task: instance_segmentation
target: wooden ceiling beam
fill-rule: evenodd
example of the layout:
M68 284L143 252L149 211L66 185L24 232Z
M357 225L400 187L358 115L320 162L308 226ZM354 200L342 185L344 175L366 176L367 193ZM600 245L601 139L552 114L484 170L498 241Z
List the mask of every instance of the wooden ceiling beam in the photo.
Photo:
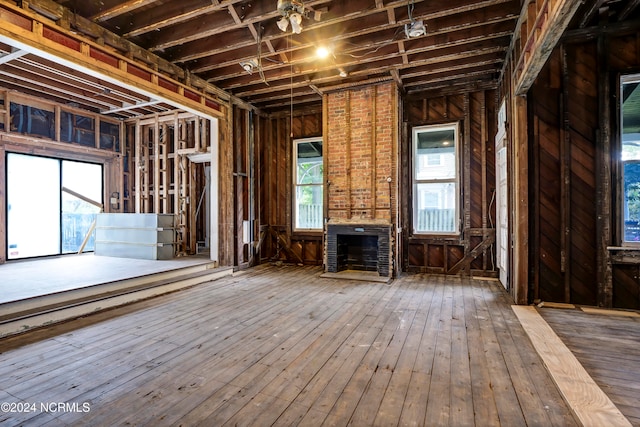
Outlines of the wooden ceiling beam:
M147 46L151 51L164 50L179 45L181 54L172 56L175 62L183 62L200 58L207 55L208 47L205 43L201 48L200 53L190 46L186 45L199 39L207 38L217 34L234 34L226 39L232 42L219 41L216 50L223 48L233 50L242 47L243 39L238 37L238 33L232 33L245 26L227 21L212 22L210 17L205 23L191 22L183 28L174 28L164 36L154 37L155 46ZM367 7L362 1L352 1L348 2L342 2L331 10L328 17L319 22L312 22L302 33L330 26L339 26L349 23L355 19L368 19L384 10ZM479 2L473 2L469 0L451 0L461 5L457 7L431 8L426 9L427 14L415 18L427 20L439 18L464 12L465 16L472 11L481 10L486 7L503 5L512 0L487 0ZM252 20L244 20L245 23L267 18L274 18L272 25L266 26L267 31L264 36L263 40L269 40L288 37L290 33L284 33L275 28L275 18L279 15L275 12L262 16L258 15ZM406 1L394 1L386 5L385 10L406 5ZM397 24L409 23L408 16ZM344 31L330 31L331 34L342 34ZM509 13L507 8L502 7L503 13ZM390 22L385 17L385 22L388 27ZM244 43L253 43L245 39ZM355 27L361 29L362 24ZM308 3L320 3L317 1Z
M375 51L394 42L398 48L391 52L395 55L403 55L409 50L413 52L427 51L449 46L458 46L480 40L497 38L511 35L513 26L513 19L498 19L490 21L482 25L474 25L470 24L465 27L452 29L442 29L433 32L422 38L413 40L401 39L397 43L386 37L384 32L379 31L362 36L368 38L368 45L359 46L336 51L335 55L346 57L352 55L361 57L364 51ZM196 73L202 73L231 66L230 71L222 71L218 76L205 74L204 78L211 78L211 82L222 81L229 77L242 76L242 72L236 68L237 58L228 61L219 56L214 56L203 64L201 60L198 67L193 67L192 71ZM263 61L264 71L287 66L290 64L280 64ZM308 61L310 54L295 54L299 58L294 64L303 64ZM316 46L312 44L305 44L295 50L307 49L314 52ZM358 61L365 61L377 56L373 56L365 59L357 57ZM408 58L404 57L404 63L408 65ZM341 66L347 63L338 61ZM408 43L412 49L405 48ZM343 41L340 37L336 42ZM212 65L208 65L210 61Z
M136 9L156 3L159 0L130 0L125 2L106 10L94 15L89 19L95 22L100 22L108 20L113 18L117 16L123 15Z
M426 67L431 65L431 68L421 68L420 73L427 75L435 69L443 69L450 68L455 69L457 65L465 59L473 61L473 58L479 57L479 62L472 62L475 64L485 64L489 57L505 53L506 47L487 47L489 48L469 50L467 52L448 55L441 55L415 62L409 69L416 67ZM377 64L369 68L364 66L362 70L351 72L349 77L361 77L370 75L375 73L382 75L389 73L393 70L403 71L403 66L389 64L387 65ZM255 86L245 85L242 92L234 94L239 97L252 96L255 100L257 95L266 94L270 94L274 91L272 87L268 87L256 88ZM321 85L332 82L333 78L319 78L310 80L324 93L327 89ZM294 82L294 87L300 87L304 86L305 82ZM494 63L500 63L497 59Z
M535 9L535 13L530 13L530 6L536 3L529 3L524 5L522 12L527 17L520 21L522 25L526 25L526 31L521 42L520 55L517 59L513 77L515 94L524 95L533 83L566 29L574 15L580 6L580 2L573 0L544 0L540 7ZM516 28L516 31L521 31L521 28Z
M629 0L624 8L620 13L619 18L620 21L625 20L630 16L633 11L640 5L640 0Z
M340 67L347 69L357 66L366 70L376 67L380 61L389 60L394 60L393 68L406 68L419 66L415 55L428 54L430 61L446 61L453 57L467 58L469 52L482 52L487 48L492 49L495 43L493 37L485 38L478 37L469 39L454 40L450 43L439 45L435 44L412 50L410 54L406 52L398 52L381 55L376 55L366 58L354 58L350 60L320 67L316 66L312 68L300 68L299 74L314 74L334 70ZM250 84L257 83L254 77L240 73L234 73L232 78L223 80L213 79L217 82L224 82L224 86L231 91L239 87L248 88ZM288 68L275 66L266 66L263 71L267 82L271 83L289 76ZM493 34L497 38L506 38L510 36L509 31ZM501 52L505 49L500 47L499 51ZM411 60L405 58L410 56Z
M202 1L196 0L182 0L179 2L171 2L164 4L162 10L157 14L151 15L147 14L140 17L132 23L134 28L123 34L124 37L129 38L137 37L147 33L160 31L164 28L181 24L205 15L209 15L213 13L247 0L227 0L222 3L216 1L206 6L202 7Z

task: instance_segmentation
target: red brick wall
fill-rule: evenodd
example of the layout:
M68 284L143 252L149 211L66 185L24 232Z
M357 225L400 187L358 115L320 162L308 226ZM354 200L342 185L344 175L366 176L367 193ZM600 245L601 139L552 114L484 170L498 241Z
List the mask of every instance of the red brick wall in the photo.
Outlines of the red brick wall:
M327 117L327 133L324 144L324 153L326 160L326 177L329 182L327 206L329 221L361 221L394 222L397 209L397 168L398 164L397 145L397 125L398 99L396 87L393 83L383 84L328 94L325 98ZM391 184L386 180L391 177Z

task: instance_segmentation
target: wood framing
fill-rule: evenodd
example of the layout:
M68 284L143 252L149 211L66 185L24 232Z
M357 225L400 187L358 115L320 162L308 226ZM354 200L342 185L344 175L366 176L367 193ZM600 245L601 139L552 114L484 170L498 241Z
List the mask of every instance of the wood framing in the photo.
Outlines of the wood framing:
M530 0L524 3L520 19L516 27L515 35L512 42L511 50L515 52L515 65L513 77L515 81L514 95L524 95L535 80L580 5L580 2L572 0Z
M153 98L162 99L178 108L187 109L195 113L215 117L222 117L220 101L206 94L202 90L186 85L143 64L135 61L105 46L98 44L59 26L43 17L28 10L22 9L3 1L0 5L0 11L4 22L0 29L0 40L16 48L66 65L72 68L80 69L91 75L96 75L107 80L145 94Z

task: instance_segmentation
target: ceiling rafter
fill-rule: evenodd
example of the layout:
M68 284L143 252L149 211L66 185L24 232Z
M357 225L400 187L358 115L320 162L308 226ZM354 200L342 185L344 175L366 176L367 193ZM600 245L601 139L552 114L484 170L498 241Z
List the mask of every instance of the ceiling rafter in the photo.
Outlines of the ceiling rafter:
M89 18L93 21L98 22L105 21L124 14L136 9L152 4L157 2L159 0L130 0L124 3L123 3L101 12Z

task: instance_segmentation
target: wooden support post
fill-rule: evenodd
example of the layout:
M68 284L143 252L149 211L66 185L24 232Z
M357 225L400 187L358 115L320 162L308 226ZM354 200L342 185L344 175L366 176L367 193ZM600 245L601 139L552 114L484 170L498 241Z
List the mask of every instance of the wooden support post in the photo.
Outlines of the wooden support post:
M148 133L146 127L143 126L142 145L141 143L142 153L142 157L144 166L142 172L142 176L143 180L142 185L143 211L145 213L150 213L150 187L149 178L151 173L150 156L150 147L151 141L148 140Z
M160 214L160 130L158 117L156 114L153 126L153 167L152 165L154 181L153 182L153 213Z
M135 123L135 144L134 148L135 156L134 170L135 176L135 213L141 213L141 194L142 174L141 167L142 163L141 146L142 145L141 138L142 138L141 133L142 132L139 118Z
M511 187L513 191L512 204L512 222L513 226L512 241L512 295L516 304L527 304L528 295L529 259L529 223L528 219L529 207L528 169L528 150L529 146L527 122L528 118L527 109L527 101L525 97L519 96L512 99L512 116L511 124L513 129L512 152L512 164L511 175L513 179Z
M571 299L571 264L569 260L571 259L571 136L569 112L569 74L566 49L562 45L561 50L562 72L562 88L563 86L561 109L562 107L562 120L560 152L561 162L561 207L561 270L564 276L564 303L570 303Z
M168 180L168 156L169 142L168 144L169 127L165 121L162 126L162 131L160 140L161 156L160 162L161 162L160 170L161 174L161 185L162 209L161 213L165 214L169 213L169 202L170 192L169 190L170 186Z
M487 240L487 233L489 209L487 195L487 148L488 138L486 104L487 103L485 90L480 93L481 111L480 117L481 131L481 175L482 197L482 218L483 240ZM485 272L488 268L487 252L486 248L483 252L483 269Z
M180 224L178 216L180 209L179 164L179 157L177 152L180 147L180 125L178 113L176 110L174 117L173 124L173 148L173 194L173 214L176 215L176 227Z
M329 198L330 182L328 178L328 163L330 142L328 136L329 127L328 124L328 116L329 112L328 103L328 95L324 94L322 97L323 102L322 109L322 116L323 122L322 126L323 138L323 165L324 177L323 200L323 246L324 248L325 226L329 219Z
M463 197L463 230L461 230L463 241L465 257L470 253L471 205L471 124L470 97L469 93L464 93L464 116L466 119L464 122L464 128L462 140L463 148ZM465 269L467 275L470 275L470 265L467 265Z
M599 130L597 140L598 147L596 158L597 179L596 184L596 202L597 219L596 223L597 237L597 265L598 287L597 304L602 307L611 308L613 300L612 268L608 246L611 246L611 206L612 202L611 191L611 128L610 124L611 114L609 79L609 40L607 36L600 35L597 42L598 86Z

